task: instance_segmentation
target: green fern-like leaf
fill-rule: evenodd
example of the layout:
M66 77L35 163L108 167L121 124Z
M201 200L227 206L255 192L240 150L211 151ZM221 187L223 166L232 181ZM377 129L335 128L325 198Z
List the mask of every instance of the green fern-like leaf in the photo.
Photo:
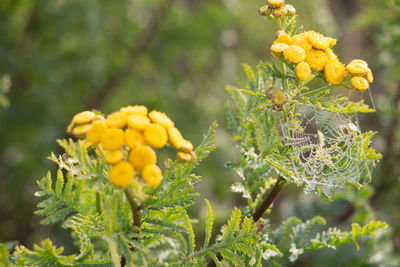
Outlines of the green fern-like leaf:
M208 210L208 214L206 224L205 239L203 247L204 248L208 246L212 233L213 224L214 220L214 218L211 206L208 200L205 200L205 201L207 205Z

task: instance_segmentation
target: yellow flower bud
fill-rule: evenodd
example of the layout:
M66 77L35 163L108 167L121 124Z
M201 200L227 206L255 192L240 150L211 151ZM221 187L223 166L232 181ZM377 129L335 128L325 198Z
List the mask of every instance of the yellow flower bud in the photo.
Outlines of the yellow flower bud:
M312 47L308 40L308 39L305 34L306 33L302 33L300 34L295 35L291 38L292 42L292 45L296 45L300 47L306 52L307 52L312 49Z
M311 69L309 65L305 62L300 62L302 63L297 64L296 69L296 75L299 80L302 81L308 80L311 76Z
M307 52L306 60L307 64L311 67L311 69L318 71L322 71L326 65L328 58L325 52L320 50L312 49Z
M279 90L276 90L273 94L271 100L273 104L274 109L276 109L278 111L282 110L282 108L283 104L287 102L287 98L286 94Z
M160 125L166 128L174 127L174 124L170 118L164 113L154 110L149 113L149 116L152 122Z
M328 61L325 67L325 77L328 82L332 84L341 84L346 77L346 70L344 64L342 64L339 60L335 59L331 60L328 60Z
M158 124L153 123L146 127L146 128L143 134L144 139L147 144L155 148L161 148L165 146L168 141L168 137L167 132L165 128Z
M369 83L373 83L374 79L373 74L370 68L368 68L367 75L366 73L365 77Z
M364 78L359 76L355 76L351 78L351 83L354 88L359 91L364 91L368 89L369 88L369 84L367 80Z
M274 9L282 7L284 3L284 0L267 0L267 4L272 8Z
M126 162L119 162L119 163L113 166L109 172L109 178L111 183L118 186L123 187L130 185L134 176L134 169L130 163Z
M156 154L153 149L148 146L139 146L141 147L137 147L132 150L129 156L129 160L137 171L141 172L146 165L152 165L156 163L157 159Z
M271 51L274 53L279 54L284 52L288 47L288 45L284 43L274 43L271 47Z
M278 31L278 37L276 41L273 43L284 43L288 45L292 44L292 41L290 36L283 31Z
M91 111L84 111L77 114L73 117L73 122L77 124L85 124L91 122L94 117L95 117L95 113Z
M193 159L192 158L190 153L182 152L178 152L177 155L178 160L181 162L189 162Z
M285 5L284 6L287 11L287 14L290 16L292 16L296 14L296 10L293 5L287 4Z
M88 124L84 124L76 126L72 129L72 134L76 136L82 136L88 132L92 127L92 126L89 122Z
M133 129L127 129L125 132L125 141L127 146L132 149L136 148L136 147L144 145L144 140L142 135L141 132L138 131Z
M354 60L352 60L346 67L347 71L352 74L360 76L366 75L368 71L369 70L368 65L365 61L356 59Z
M139 115L129 115L131 116L127 117L127 122L129 126L130 127L137 130L142 131L146 129L146 127L150 125L150 120L148 117Z
M259 14L262 16L266 16L270 14L271 14L272 10L271 9L268 5L265 5L259 8Z
M148 186L155 186L159 185L162 179L162 173L160 168L156 165L146 165L143 170L142 175L142 177Z
M108 115L106 120L108 127L117 128L124 128L126 125L126 118L124 113L120 112L115 112L113 113Z
M124 113L126 116L135 115L147 116L148 112L148 108L142 105L136 105L134 106L130 106L122 107L120 108L120 112Z
M120 150L108 151L110 150L105 150L106 157L105 158L106 162L111 164L115 164L121 161L122 161L123 157L123 152Z
M124 132L122 129L116 128L107 128L102 135L100 141L101 145L104 150L117 150L121 148L123 146L125 138Z
M282 17L286 16L287 12L286 8L283 6L278 8L277 8L273 10L273 13L274 17L279 18L284 18Z
M312 31L309 31L304 34L307 36L309 42L313 47L317 49L324 50L328 49L332 43L332 40L334 39L329 38L329 39L322 35L322 34Z
M304 61L306 57L306 53L305 52L301 47L295 45L291 45L286 49L284 50L283 54L284 56L289 62L294 63L296 64Z
M92 122L92 127L88 132L86 138L86 139L91 145L95 145L99 143L101 139L102 134L103 134L107 127L106 122L101 120L97 120L97 121Z

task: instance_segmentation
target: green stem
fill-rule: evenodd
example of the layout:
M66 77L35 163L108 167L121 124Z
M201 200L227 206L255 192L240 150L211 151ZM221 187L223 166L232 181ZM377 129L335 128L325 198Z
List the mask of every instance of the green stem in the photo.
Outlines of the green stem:
M183 264L191 259L200 255L208 252L214 250L221 248L225 246L235 243L239 241L235 240L233 241L232 241L220 244L210 247L203 249L192 254L185 258L181 263L182 264Z
M287 182L286 181L285 179L280 176L279 176L278 180L275 184L271 191L267 193L265 193L263 199L264 199L262 203L258 206L253 215L253 220L256 222L260 219L276 198L285 186Z
M96 194L96 205L97 213L102 214L103 212L103 211L101 203L101 196L100 192L97 191Z
M141 227L141 214L135 199L129 187L124 188L124 192L131 207L131 212L132 210L134 224L139 228Z

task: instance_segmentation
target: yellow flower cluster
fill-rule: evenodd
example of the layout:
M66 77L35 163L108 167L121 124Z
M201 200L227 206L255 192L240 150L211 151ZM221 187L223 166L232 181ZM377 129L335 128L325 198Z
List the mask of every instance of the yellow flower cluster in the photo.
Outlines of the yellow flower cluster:
M179 150L177 156L180 161L188 162L195 159L195 155L193 152L193 145L183 137L170 118L165 114L155 110L149 112L146 106L130 106L123 107L118 111L110 114L105 118L90 111L85 111L75 115L71 123L68 127L67 132L76 136L85 138L89 145L96 146L96 152L97 156L102 157L104 151L105 161L112 165L109 174L109 178L112 183L122 187L130 185L136 172L140 173L147 185L152 186L156 186L161 182L162 176L161 169L156 165L157 159L157 155L153 148L161 148L165 146L169 143Z
M284 5L284 0L267 0L267 5L262 6L259 10L259 13L264 16L272 16L276 18L282 18L286 16L292 16L296 14L296 10L295 9L292 5L288 4Z
M367 62L363 61L364 60L355 59L350 62L346 67L347 71L349 72L352 77L351 80L351 84L356 90L360 91L364 91L368 89L369 88L369 84L373 82L373 75L371 70L368 66Z
M278 31L278 37L273 43L271 47L272 55L282 56L290 63L296 64L295 72L297 78L301 81L305 81L311 78L312 71L321 72L323 71L325 79L332 84L341 84L348 75L352 76L351 81L352 86L360 91L368 89L369 85L373 80L372 72L365 61L359 60L353 60L346 67L338 58L332 49L337 40L313 31L308 31L291 36L282 31Z

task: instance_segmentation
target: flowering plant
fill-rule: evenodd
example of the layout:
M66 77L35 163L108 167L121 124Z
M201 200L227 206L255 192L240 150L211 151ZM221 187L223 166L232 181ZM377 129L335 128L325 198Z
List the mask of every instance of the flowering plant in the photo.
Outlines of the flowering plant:
M1 245L1 259L9 265L29 266L212 266L226 264L240 266L280 265L287 260L294 262L302 253L352 243L358 247L357 240L387 226L382 221L372 221L363 226L353 223L349 232L332 227L320 232L319 227L327 222L321 215L302 222L298 217L287 218L274 230L264 216L281 190L289 183L302 187L306 193L316 193L325 201L330 201L334 192L350 184L359 189L371 179L370 170L381 157L370 145L374 132L361 132L355 113L375 111L362 101L352 102L348 96L340 97L330 95L330 91L337 86L364 92L373 81L372 72L364 60L353 60L345 67L332 50L337 40L312 31L304 31L296 25L296 9L282 0L268 0L267 5L260 8L260 14L274 19L279 25L278 37L270 48L277 61L260 63L255 72L245 64L248 84L243 88L226 86L236 103L236 108L225 106L229 127L240 150L240 161L227 163L242 179L232 185L232 190L241 194L247 201L247 207L235 208L217 238L212 242L214 217L210 203L206 200L208 214L204 242L197 245L193 227L194 219L189 217L187 210L198 198L194 185L201 179L194 172L196 166L216 148L214 141L217 123L213 123L200 145L194 148L191 142L185 139L173 122L166 114L154 110L150 112L143 106L128 106L106 116L96 111L84 111L74 117L67 131L79 139L59 140L65 151L64 155L50 157L59 167L53 186L51 173L38 182L40 190L35 195L46 199L38 204L39 210L35 213L43 217L42 224L62 223L63 228L70 229L79 246L79 253L63 255L63 248L54 246L48 238L31 250L21 245L15 246L15 251L10 257L5 245ZM163 167L156 153L165 147L177 149L177 160L167 159Z

